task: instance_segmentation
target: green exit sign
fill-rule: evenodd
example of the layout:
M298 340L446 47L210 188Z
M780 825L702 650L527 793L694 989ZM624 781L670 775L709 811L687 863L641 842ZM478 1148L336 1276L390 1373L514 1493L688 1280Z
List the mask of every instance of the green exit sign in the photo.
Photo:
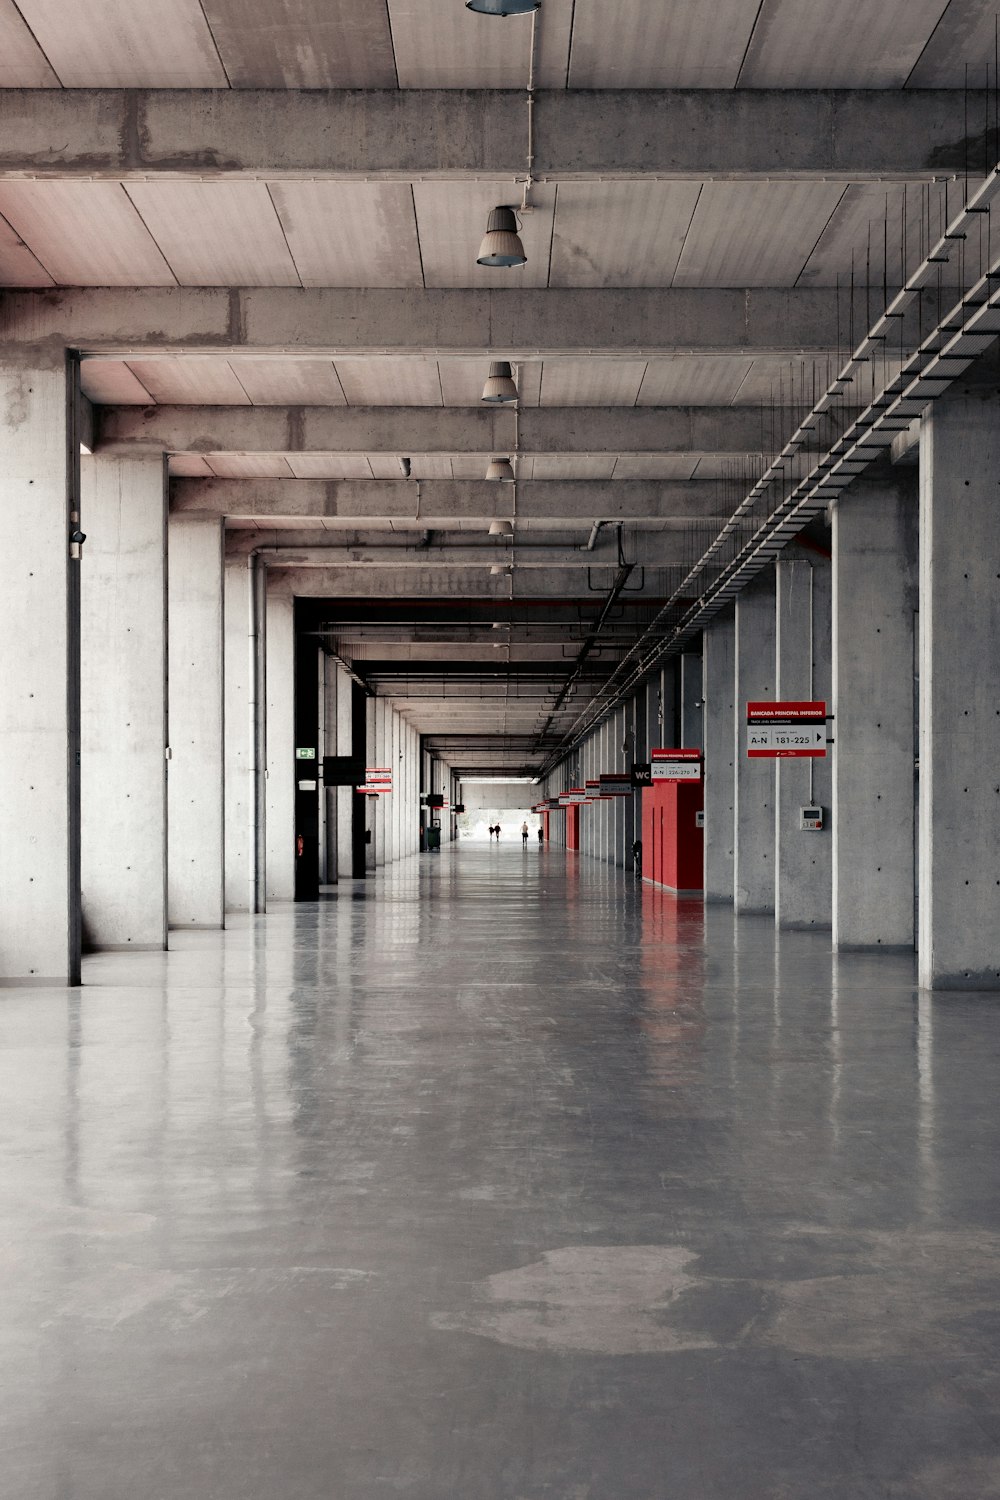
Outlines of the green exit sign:
M307 747L297 747L295 752L297 760L316 760L316 749Z

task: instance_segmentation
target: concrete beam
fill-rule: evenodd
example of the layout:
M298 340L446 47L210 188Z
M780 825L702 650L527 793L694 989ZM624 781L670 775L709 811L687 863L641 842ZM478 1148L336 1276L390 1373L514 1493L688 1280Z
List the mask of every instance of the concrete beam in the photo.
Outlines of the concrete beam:
M137 449L202 453L334 453L340 456L506 454L514 452L516 434L521 456L570 454L580 456L683 454L690 457L761 454L761 413L749 407L581 407L528 409L519 412L468 408L404 407L208 407L204 406L98 407L95 424L95 451L113 454Z
M343 180L518 179L524 170L524 95L521 91L121 90L6 90L0 96L0 175L113 179L308 177ZM817 178L925 180L984 159L981 137L966 143L961 127L965 102L959 91L714 91L558 91L537 93L535 177L544 182L670 177L695 179ZM969 95L969 120L989 118L985 93Z
M827 355L838 346L837 300L833 289L642 289L412 289L133 287L6 292L0 307L0 342L8 346L5 358L28 346L36 362L46 349L57 366L66 347L124 359L137 354L306 354L322 358L387 353L522 360L561 354L652 356L679 353ZM913 349L920 334L915 315L897 330L904 349ZM924 327L937 321L937 296L924 293Z
M227 555L232 557L263 545L268 569L317 567L433 569L438 568L483 568L513 561L517 569L560 568L603 569L613 573L619 568L616 542L593 548L524 543L510 547L501 539L470 545L433 543L427 546L369 542L346 546L332 540L330 533L279 532L262 545L259 533L242 533L229 541ZM639 566L658 568L678 567L690 560L687 538L674 532L644 534L641 544L625 548L628 560Z
M512 600L516 609L519 600L541 600L563 604L571 601L592 608L599 595L588 591L585 577L577 567L516 568L514 575L490 575L488 567L459 565L450 560L447 568L427 567L419 568L385 565L377 568L346 567L332 560L328 566L299 567L291 557L288 566L281 569L278 576L289 596L342 600L354 598L427 598L437 600L452 598L463 611L476 602L495 601L501 621ZM629 595L630 599L642 599L648 604L664 602L662 580L647 572L644 588Z
M412 481L342 481L262 479L246 480L174 478L171 482L171 508L173 512L212 514L234 519L312 518L349 524L384 518L438 530L459 519L483 522L511 516L512 497L508 487L481 481L422 481L420 487L418 518L416 486ZM522 481L517 488L517 516L524 521L589 523L596 519L636 522L727 515L730 508L720 502L718 485L711 481Z

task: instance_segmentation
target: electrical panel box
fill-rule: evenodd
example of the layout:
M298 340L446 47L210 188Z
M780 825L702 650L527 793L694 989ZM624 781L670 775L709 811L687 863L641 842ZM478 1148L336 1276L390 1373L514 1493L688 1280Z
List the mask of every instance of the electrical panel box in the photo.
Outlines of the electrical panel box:
M705 826L705 814L704 810L698 810L695 814L695 827L703 830Z
M799 828L803 831L822 831L824 827L824 808L814 805L801 808Z

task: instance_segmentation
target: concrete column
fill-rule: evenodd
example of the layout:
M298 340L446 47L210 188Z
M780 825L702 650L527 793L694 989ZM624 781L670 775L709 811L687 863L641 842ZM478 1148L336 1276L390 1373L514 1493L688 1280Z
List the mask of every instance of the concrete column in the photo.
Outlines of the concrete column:
M167 628L166 603L166 468L163 454L130 458L87 457L81 461L81 510L86 519L87 540L81 578L81 874L84 947L98 949L165 949L167 939L166 672Z
M916 468L898 468L881 479L859 479L837 500L833 516L833 751L832 847L833 941L839 948L914 947L914 749L915 721L914 634L917 599L918 478Z
M803 832L799 829L800 809L813 801L825 808L828 821L832 799L832 770L830 757L820 760L777 759L775 765L775 915L778 926L792 929L831 926L832 914L832 843L828 824L822 831ZM831 688L830 645L831 595L831 568L826 562L786 556L776 563L776 695L780 700L821 699L829 704Z
M295 828L294 805L295 786L294 741L294 609L292 596L274 576L268 578L266 601L266 761L267 774L265 802L266 874L266 900L292 901L295 893Z
M378 699L368 698L366 702L366 765L377 766L381 763L378 758ZM366 830L370 837L366 842L365 865L367 875L373 872L377 865L376 841L377 835L377 815L375 810L381 799L365 798L365 808Z
M3 690L0 694L0 983L80 982L80 561L71 559L68 539L79 504L79 449L75 365L49 368L0 364L0 456L5 557L0 602L0 637L3 653Z
M680 746L687 748L703 748L703 707L704 693L702 652L689 652L681 655L679 663L680 681Z
M353 826L354 800L358 795L353 786L333 789L336 801L337 815L337 880L350 879L353 875ZM352 755L353 717L353 705L352 682L343 668L338 664L336 668L337 755Z
M705 760L705 789L704 893L706 901L733 901L734 885L735 783L739 730L735 706L735 610L731 607L711 621L703 636L703 674L704 690L703 733Z
M736 911L748 914L773 913L775 897L774 858L774 761L748 759L745 746L745 714L747 701L775 699L776 693L775 624L775 576L772 568L756 578L737 596L735 611L735 713L734 720L735 799L734 810L734 898Z
M994 390L959 389L939 399L923 418L920 443L919 792L919 976L923 987L1000 989L1000 769L1000 673L995 655L1000 632L1000 527L997 523L998 476L1000 472L1000 404Z
M168 597L169 651L168 699L171 758L168 767L168 918L171 927L221 927L224 922L223 587L223 529L220 519L176 515L168 523L169 577Z
M235 559L224 564L224 762L225 910L242 913L253 909L254 809L253 769L251 747L251 672L249 612L251 575L244 559Z

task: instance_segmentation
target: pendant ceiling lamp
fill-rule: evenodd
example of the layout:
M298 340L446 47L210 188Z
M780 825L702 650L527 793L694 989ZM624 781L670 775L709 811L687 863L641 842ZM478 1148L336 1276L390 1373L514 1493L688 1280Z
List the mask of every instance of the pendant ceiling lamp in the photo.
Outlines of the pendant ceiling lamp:
M489 213L486 232L482 241L477 259L478 264L488 267L523 267L527 258L517 228L516 216L513 208L500 206L495 208Z
M466 0L466 8L476 13L495 16L505 16L529 14L539 9L541 0Z
M514 482L514 473L513 468L508 458L494 458L490 460L485 476L486 480L510 483Z
M495 404L508 404L516 401L518 393L512 374L511 364L505 361L491 363L488 376L482 394L481 400L486 403Z
M508 520L495 519L490 522L488 534L493 536L502 535L509 535L513 533L513 526L512 522Z

